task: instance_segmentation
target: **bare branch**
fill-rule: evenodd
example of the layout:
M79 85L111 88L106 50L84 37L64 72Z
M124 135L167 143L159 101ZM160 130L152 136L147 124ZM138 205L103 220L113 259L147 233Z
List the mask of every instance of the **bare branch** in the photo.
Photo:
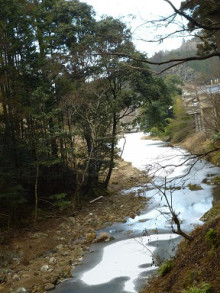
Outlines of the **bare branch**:
M113 56L124 57L129 58L135 61L136 61L153 65L159 65L168 64L174 62L185 62L198 60L202 60L209 59L209 58L217 56L220 57L220 53L214 53L203 56L194 56L185 58L181 58L171 59L166 61L158 62L151 61L147 59L141 59L131 55L123 53L116 53L118 52L112 53L107 53L99 52L101 53L96 53L93 55L106 55ZM179 63L175 64L177 65L181 64Z
M177 9L172 3L170 0L163 0L166 2L171 6L175 13L177 13L177 14L182 16L189 21L195 26L199 28L201 28L207 30L220 30L220 26L211 26L203 25L203 24L198 22L193 18L185 13L181 10Z

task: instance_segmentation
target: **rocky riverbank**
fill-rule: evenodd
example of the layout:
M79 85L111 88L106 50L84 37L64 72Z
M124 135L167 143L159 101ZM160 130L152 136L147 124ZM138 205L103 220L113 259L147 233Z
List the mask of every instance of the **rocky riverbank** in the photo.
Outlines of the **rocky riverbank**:
M71 270L74 276L74 267L82 263L83 257L86 253L90 253L90 245L95 242L100 241L111 241L111 235L106 234L102 235L97 235L97 230L103 227L116 222L126 221L127 217L135 217L146 205L146 198L131 193L126 195L121 191L133 186L138 186L148 181L144 173L131 166L131 164L118 159L117 167L114 170L109 188L109 194L94 202L85 204L81 210L68 217L66 216L55 217L46 221L41 221L33 228L29 228L18 231L14 231L5 235L0 248L0 292L8 293L33 292L39 293L51 290L60 282L67 278L71 277Z

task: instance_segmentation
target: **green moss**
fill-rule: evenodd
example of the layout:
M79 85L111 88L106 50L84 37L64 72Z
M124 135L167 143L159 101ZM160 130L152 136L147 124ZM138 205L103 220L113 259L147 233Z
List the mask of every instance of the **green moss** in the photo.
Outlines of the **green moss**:
M205 241L213 248L217 247L219 243L219 238L217 232L212 228L206 233L205 237Z
M211 293L212 291L212 286L210 284L206 283L202 283L201 285L197 287L198 286L194 286L182 291L182 293Z
M159 267L158 272L161 277L165 276L168 272L170 272L174 265L173 261L171 260L167 260Z
M215 176L215 177L211 179L211 183L213 184L217 184L215 185L220 184L220 176Z
M191 191L202 190L203 189L200 185L194 184L190 184L190 183L187 185Z
M188 270L186 273L186 274L184 278L185 279L184 284L185 286L183 287L189 287L193 285L194 283L195 285L195 281L198 281L201 274L201 272L197 270L198 271L192 270Z
M220 215L220 204L218 204L216 205L204 214L201 218L201 220L207 222L205 221L209 221Z

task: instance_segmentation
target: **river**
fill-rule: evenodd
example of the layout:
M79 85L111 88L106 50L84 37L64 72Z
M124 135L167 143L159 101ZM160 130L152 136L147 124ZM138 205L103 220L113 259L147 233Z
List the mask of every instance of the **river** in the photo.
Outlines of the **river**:
M117 223L99 231L97 233L108 232L113 236L114 240L108 243L100 243L94 244L91 248L92 253L86 255L82 265L78 266L73 272L73 278L66 281L56 287L53 293L137 293L143 287L147 280L155 271L159 262L174 255L177 245L181 241L181 237L171 232L170 216L166 201L159 190L166 183L166 193L175 210L182 222L181 227L185 232L189 232L196 226L203 223L199 220L203 214L212 207L213 202L219 202L218 193L214 191L214 186L208 183L211 178L220 173L220 169L203 160L196 160L191 159L190 154L178 147L168 147L163 141L149 140L143 140L143 133L134 133L125 135L125 140L121 139L119 143L119 147L123 148L124 141L126 141L123 152L122 158L141 170L147 170L150 175L154 176L153 184L147 184L143 187L133 187L132 190L138 194L146 196L149 200L146 210L133 219L129 218L126 223ZM191 190L192 188L196 183L197 190Z

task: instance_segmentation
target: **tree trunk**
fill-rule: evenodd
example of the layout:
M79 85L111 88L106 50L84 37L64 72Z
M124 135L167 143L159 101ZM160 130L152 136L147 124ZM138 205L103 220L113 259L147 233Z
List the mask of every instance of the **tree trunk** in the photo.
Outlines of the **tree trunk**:
M34 218L34 223L36 223L38 215L38 189L39 173L39 162L37 158L36 166L36 170L35 185L35 203Z
M216 24L217 27L219 27L220 21L220 8L218 8L214 14L213 12L211 16L210 14L210 19L214 22L213 26L214 28ZM220 29L216 30L214 34L215 36L217 48L218 53L220 53L220 30L218 30Z
M111 176L114 165L115 146L116 134L117 126L117 122L116 113L114 113L113 117L113 121L112 138L111 148L110 157L110 164L107 176L105 182L105 187L109 187L108 186Z

